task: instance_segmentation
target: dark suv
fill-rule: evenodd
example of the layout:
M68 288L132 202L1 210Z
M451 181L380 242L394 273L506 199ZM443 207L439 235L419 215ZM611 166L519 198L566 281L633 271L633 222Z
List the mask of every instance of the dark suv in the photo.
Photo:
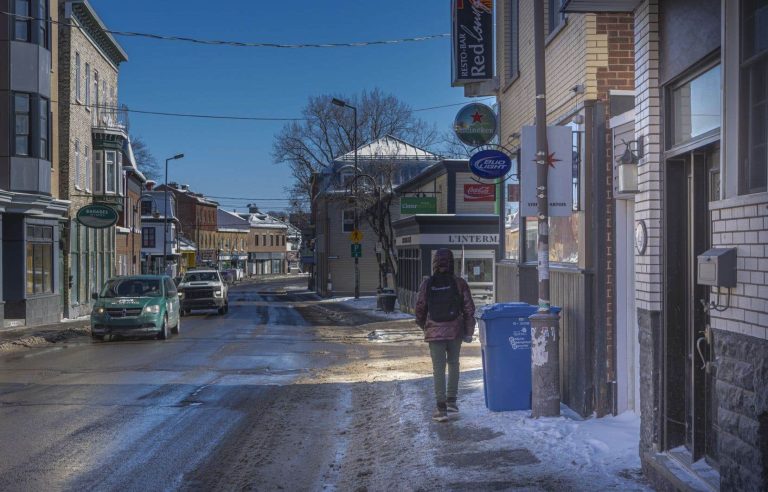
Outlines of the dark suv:
M193 270L186 273L178 286L179 296L181 303L181 311L182 315L187 315L192 309L217 309L219 314L224 315L228 310L228 286L222 279L218 270Z

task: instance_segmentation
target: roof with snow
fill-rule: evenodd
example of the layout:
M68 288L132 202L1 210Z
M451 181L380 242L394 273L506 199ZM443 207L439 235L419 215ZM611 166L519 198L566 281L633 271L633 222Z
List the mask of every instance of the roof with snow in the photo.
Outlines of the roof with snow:
M249 229L249 225L248 221L244 219L237 214L217 207L217 230L224 232L247 232Z
M280 229L287 229L288 227L285 223L274 217L268 214L260 212L255 212L251 213L247 213L239 214L239 216L245 220L247 220L251 228Z
M390 160L438 160L439 156L402 140L391 135L385 135L385 136L362 146L357 149L358 160L377 160L381 159ZM336 158L336 161L353 162L355 153L352 151Z

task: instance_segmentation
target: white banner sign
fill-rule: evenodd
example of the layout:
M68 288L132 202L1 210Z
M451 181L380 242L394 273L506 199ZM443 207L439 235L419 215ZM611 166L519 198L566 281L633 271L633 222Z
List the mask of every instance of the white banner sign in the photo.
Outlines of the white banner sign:
M572 129L567 126L548 126L547 133L549 154L548 159L548 188L549 216L570 216L573 211L573 154ZM521 199L520 208L522 217L536 217L538 213L536 186L537 176L536 151L536 130L534 126L523 126L521 140Z
M454 245L487 245L494 246L499 244L499 234L416 234L411 235L396 237L396 246L421 245L443 245L447 246Z

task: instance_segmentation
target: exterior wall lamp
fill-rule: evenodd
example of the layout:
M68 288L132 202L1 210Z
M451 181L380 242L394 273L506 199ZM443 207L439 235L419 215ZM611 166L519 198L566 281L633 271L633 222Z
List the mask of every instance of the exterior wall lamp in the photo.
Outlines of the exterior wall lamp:
M638 165L640 160L643 156L644 147L643 136L638 139L631 141L621 140L625 146L625 150L623 154L617 161L616 171L617 181L617 193L622 194L636 193L639 192L637 174L638 176ZM633 143L635 147L634 152L632 148Z

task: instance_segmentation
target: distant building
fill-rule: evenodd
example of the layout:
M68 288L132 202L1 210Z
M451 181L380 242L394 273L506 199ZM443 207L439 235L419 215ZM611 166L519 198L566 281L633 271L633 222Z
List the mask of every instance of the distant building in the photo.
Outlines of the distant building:
M140 202L147 180L137 166L128 140L123 165L123 188L125 192L123 198L123 203L116 229L116 256L115 275L131 275L141 273L141 259L142 237L141 209Z
M248 214L239 214L249 222L248 249L248 275L262 275L287 273L288 237L289 225L267 214L259 212L258 208L251 206ZM294 234L293 239L297 240Z
M236 213L217 208L217 223L216 234L218 257L217 257L219 269L239 268L245 272L248 257L247 252L247 244L250 227L248 222Z
M141 250L142 262L142 273L151 274L167 274L175 276L180 273L180 255L179 244L177 239L180 223L175 213L176 207L175 198L173 194L151 189L153 183L149 182L148 186L149 190L144 192L141 199L142 246ZM165 219L167 214L167 223Z

